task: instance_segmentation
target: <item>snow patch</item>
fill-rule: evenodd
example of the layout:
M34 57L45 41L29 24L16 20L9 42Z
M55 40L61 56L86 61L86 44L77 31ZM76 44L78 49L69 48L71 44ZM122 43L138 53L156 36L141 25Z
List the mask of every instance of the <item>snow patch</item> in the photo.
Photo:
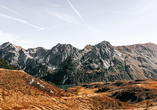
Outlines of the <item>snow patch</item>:
M107 61L103 61L104 65L105 68L108 69L110 65L109 64Z
M24 50L22 51L26 54L24 55L27 55L27 57L33 59L33 57L28 54L30 53L28 53Z
M38 62L38 63L42 63L44 59L45 58L40 58Z
M98 68L98 65L94 63L93 64L95 68Z
M54 69L52 67L48 66L48 69Z
M64 76L62 85L63 84L67 81L65 80L68 80L68 75L67 77L65 76Z
M18 64L18 61L19 53L15 53L15 57L14 55L12 62L11 60L11 64L15 64L13 65Z
M48 69L53 69L54 70L58 68L54 66L53 66L49 63L48 65Z
M54 94L55 93L51 90L50 89L50 93Z
M25 70L27 68L25 67L22 69Z
M50 55L49 54L46 60L46 63L48 63L50 59Z
M85 62L88 61L89 58L85 59L84 63Z
M35 48L30 48L29 51L29 53L36 53L37 49Z
M12 43L8 43L3 47L0 48L3 49L10 45Z
M44 88L46 87L41 84L39 85L43 88Z
M113 67L117 74L119 72Z
M116 50L115 50L117 55L118 55L120 59L124 61L124 58L122 57L122 53Z
M31 84L34 82L34 78L32 78L32 80L28 83Z

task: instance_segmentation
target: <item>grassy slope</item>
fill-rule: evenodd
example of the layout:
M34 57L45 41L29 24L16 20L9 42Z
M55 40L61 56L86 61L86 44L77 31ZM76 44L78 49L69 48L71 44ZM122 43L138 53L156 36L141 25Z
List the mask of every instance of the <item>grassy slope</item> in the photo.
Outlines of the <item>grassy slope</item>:
M23 109L32 110L86 110L98 110L111 109L117 108L118 109L130 109L149 106L157 104L156 98L157 94L156 92L157 90L157 81L155 80L131 81L133 82L125 81L119 81L107 83L101 82L103 83L96 83L84 85L81 88L80 86L69 88L68 92L63 91L65 90L60 89L55 86L43 81L28 74L24 72L15 70L0 69L0 109L7 110L7 109L16 110L25 110ZM126 96L130 96L126 101L122 100L127 94L131 94L133 95L128 95ZM137 96L136 100L129 100L131 99Z
M21 71L13 70L0 69L0 109L6 110L10 109L11 110L21 110L25 109L30 110L76 110L79 108L81 110L85 109L90 110L92 110L89 108L93 106L89 103L89 100L85 100L84 98L80 98L75 96L70 93L65 92L64 90L60 89L55 86L41 80L30 75L26 73Z

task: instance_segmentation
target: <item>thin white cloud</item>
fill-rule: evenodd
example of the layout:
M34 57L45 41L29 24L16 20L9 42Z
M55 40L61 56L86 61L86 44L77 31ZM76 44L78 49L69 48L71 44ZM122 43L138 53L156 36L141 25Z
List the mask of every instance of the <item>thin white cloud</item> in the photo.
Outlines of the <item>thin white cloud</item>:
M147 10L147 8L148 10L150 6L148 4L147 6L143 8L138 12L143 12Z
M75 17L71 16L71 15L59 12L56 8L48 9L50 8L45 8L44 10L50 15L58 18L59 19L63 20L69 23L76 24L78 24L78 22Z
M11 9L4 6L0 5L1 7L6 9L18 15L22 16L22 15Z
M91 28L92 30L98 33L99 33L103 32L97 29Z
M66 1L70 4L71 7L80 18L84 23L84 21L82 17L78 11L77 10L72 4L69 0ZM85 25L94 36L95 34L88 25L85 24L84 27Z
M143 12L147 10L153 8L151 7L156 7L156 3L149 3L149 4L143 7L139 12Z
M32 41L28 40L21 40L21 37L15 36L12 34L5 33L1 31L0 32L0 43L9 42L8 41L12 43L21 44L32 44ZM1 45L2 44L0 44L0 45Z
M36 26L32 24L31 24L28 22L24 20L17 18L12 17L7 15L1 14L0 15L0 16L5 18L17 21L21 23L26 24L32 27L39 29L44 30L44 28Z
M76 9L71 3L69 0L66 1L70 4L71 7L80 18L83 22L83 20L82 17L78 11Z
M95 34L89 26L85 25L94 36Z
M11 40L12 34L9 34L3 33L1 30L0 33L0 41L5 42L9 40L10 38Z

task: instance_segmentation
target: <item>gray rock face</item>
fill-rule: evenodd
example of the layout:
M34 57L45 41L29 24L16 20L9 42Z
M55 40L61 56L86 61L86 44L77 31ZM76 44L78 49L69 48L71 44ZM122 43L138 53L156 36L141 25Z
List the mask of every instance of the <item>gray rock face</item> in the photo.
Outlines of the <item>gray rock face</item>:
M81 59L82 63L84 63L88 61L92 61L93 64L100 66L100 64L104 63L103 64L106 69L109 65L110 66L109 64L110 62L113 58L115 54L115 50L114 49L110 43L106 41L104 41L100 43L94 46L93 46L92 50L84 54L84 55Z
M16 46L8 42L6 42L0 46L0 56L10 63L18 66L25 71L37 77L41 77L46 75L46 74L50 73L54 70L58 68L64 61L68 57L73 54L77 57L80 57L79 49L76 48L69 44L58 44L51 49L49 50L44 49L43 47L31 48L30 48L26 50L18 46Z
M0 56L8 62L14 65L18 66L25 71L31 74L32 75L36 75L38 77L42 76L41 73L44 73L36 70L37 69L39 65L42 67L41 65L43 64L37 64L36 61L36 60L38 56L40 58L44 52L47 53L44 51L48 51L40 48L30 49L26 50L20 47L10 43L11 42L7 42L3 44L0 47ZM43 75L48 73L47 72L43 74ZM32 62L33 60L34 62L33 64ZM38 70L40 70L39 68ZM30 62L31 61L31 64ZM31 68L28 68L29 67Z
M73 47L72 45L68 44L58 44L50 50L41 58L40 58L38 62L40 63L44 63L43 62L47 64L52 67L57 68L58 68L61 63L65 60L66 60L67 57L73 54L76 54L74 55L79 56L78 49Z
M33 58L37 60L43 57L48 51L49 50L47 50L42 47L39 47L35 48L30 48L25 51L28 53L29 53L29 55L33 57Z
M14 45L8 42L5 43L0 46L0 56L7 61L12 64L17 65L18 65L18 62L24 62L25 59L26 61L26 58L30 58L32 57L28 55L25 50L20 47ZM24 55L25 53L26 55L27 56ZM21 58L22 61L20 61ZM22 58L23 57L25 58Z

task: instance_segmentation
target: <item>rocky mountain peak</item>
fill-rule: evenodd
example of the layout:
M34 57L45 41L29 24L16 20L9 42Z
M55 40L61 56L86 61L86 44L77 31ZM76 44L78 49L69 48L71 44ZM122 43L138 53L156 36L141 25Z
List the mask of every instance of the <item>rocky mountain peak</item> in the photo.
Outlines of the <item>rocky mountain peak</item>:
M0 47L0 49L13 48L15 48L13 44L9 42L7 42L3 43Z
M85 46L83 50L87 52L91 51L93 47L93 46L89 44Z
M62 49L68 48L72 48L74 47L70 44L64 44L58 43L57 45L52 48L52 49L55 48L64 48Z
M82 56L86 53L87 53L92 50L93 46L89 44L87 45L81 50L79 50L80 55Z
M45 54L44 58L40 59L39 62L46 62L46 64L51 65L53 67L58 68L59 65L65 60L66 60L67 57L73 54L76 54L77 55L79 51L78 49L74 47L70 44L62 44L58 43L57 45L52 48L52 49L48 51L46 55Z
M41 58L45 53L46 55L46 53L48 50L42 47L38 47L36 48L30 48L25 51L28 53L29 53L29 55L33 57L34 59L38 59Z
M107 41L103 41L98 44L94 46L92 50L96 52L96 54L102 58L103 60L112 59L115 53L115 51L112 45Z
M0 49L10 51L18 51L24 48L21 48L23 47L17 46L9 42L6 42L4 43L1 45L0 44Z
M85 53L84 54L81 59L81 62L84 63L90 63L95 67L97 68L98 67L102 65L103 65L103 68L108 68L110 65L111 60L114 58L115 52L114 48L113 47L109 42L105 41L102 42L98 43L100 44L97 44L94 46L92 48L89 52Z
M83 58L85 61L85 59L88 60L86 59L94 60L99 59L97 58L104 60L108 60L112 59L115 53L115 51L113 47L109 42L105 41L104 41L100 43L95 45L96 46L93 46L92 50L85 54Z

